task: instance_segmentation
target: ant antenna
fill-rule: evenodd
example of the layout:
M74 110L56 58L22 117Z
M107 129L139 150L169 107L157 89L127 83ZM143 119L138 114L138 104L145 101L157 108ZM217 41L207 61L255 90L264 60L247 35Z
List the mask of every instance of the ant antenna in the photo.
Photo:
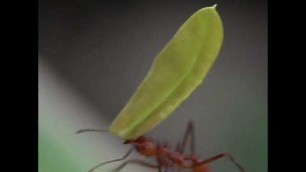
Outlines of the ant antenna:
M83 130L79 130L74 134L78 134L86 132L109 132L109 130L105 130L93 129L81 129Z
M130 155L134 148L133 147L121 158L112 160L101 163L90 169L88 172L92 172L96 169L106 164L118 161L121 161L125 159Z

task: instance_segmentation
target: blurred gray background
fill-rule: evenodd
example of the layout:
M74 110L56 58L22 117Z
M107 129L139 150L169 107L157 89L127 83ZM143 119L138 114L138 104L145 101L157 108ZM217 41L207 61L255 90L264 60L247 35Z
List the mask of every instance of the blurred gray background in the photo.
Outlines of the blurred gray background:
M181 138L188 120L193 120L196 128L196 138L197 154L204 159L222 152L230 152L250 172L267 172L267 5L266 1L246 0L221 0L217 1L205 0L168 1L164 2L148 1L133 1L77 0L73 1L63 0L39 0L39 59L40 71L43 66L47 66L85 101L98 113L85 117L105 121L109 125L133 93L148 71L154 58L170 39L183 22L191 15L200 8L217 4L217 9L223 21L224 29L224 42L220 55L204 83L166 120L148 134L158 140L163 140L173 144ZM227 160L221 160L211 165L215 172L237 171ZM89 125L84 125L80 124L79 128L93 128ZM40 83L44 77L40 74ZM102 129L109 126L101 126ZM103 148L103 142L99 146Z

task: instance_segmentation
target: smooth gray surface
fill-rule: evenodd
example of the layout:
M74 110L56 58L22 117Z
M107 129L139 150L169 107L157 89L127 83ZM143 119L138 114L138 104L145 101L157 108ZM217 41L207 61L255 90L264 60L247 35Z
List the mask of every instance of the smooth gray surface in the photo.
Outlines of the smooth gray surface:
M126 3L111 1L55 1L39 0L39 60L42 60L55 70L56 74L67 81L74 89L110 123L125 104L147 72L155 56L164 46L180 26L189 16L200 8L218 3L217 9L223 20L225 35L224 42L220 56L202 86L172 115L164 122L148 134L159 140L166 140L174 144L183 133L185 126L190 119L194 120L196 126L197 152L200 157L207 158L218 153L229 151L251 172L267 172L267 10L265 1L168 1L160 4L152 1ZM213 164L215 171L236 171L228 161L220 161Z

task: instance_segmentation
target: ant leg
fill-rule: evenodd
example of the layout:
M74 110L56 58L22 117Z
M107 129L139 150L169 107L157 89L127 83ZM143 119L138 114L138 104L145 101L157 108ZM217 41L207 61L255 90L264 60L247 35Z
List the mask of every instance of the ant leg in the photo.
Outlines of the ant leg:
M191 121L189 121L188 125L187 125L183 139L182 144L178 143L177 146L177 151L181 153L184 153L188 138L191 137L190 140L190 153L193 155L195 152L195 144L194 129L193 122Z
M179 142L176 144L175 150L179 152L180 152L180 148L181 146Z
M108 161L102 163L97 165L89 170L88 172L92 172L99 167L106 164L118 161L121 161L125 159L130 155L133 150L133 147L121 158Z
M158 166L158 172L162 172L162 164L161 166L162 162L162 161L160 157L156 157L157 163L158 163L157 168ZM158 145L158 147L159 147L159 146Z
M117 168L113 171L115 171L118 172L124 168L127 164L131 164L132 163L142 166L150 168L158 169L161 167L158 165L156 165L145 162L140 160L135 159L133 160L129 160L125 162Z
M221 158L227 158L233 163L234 163L241 172L245 172L245 169L237 162L235 160L230 154L226 153L221 153L223 154L220 154L205 160L201 162L197 163L191 167L195 167L201 165L210 163L217 160Z

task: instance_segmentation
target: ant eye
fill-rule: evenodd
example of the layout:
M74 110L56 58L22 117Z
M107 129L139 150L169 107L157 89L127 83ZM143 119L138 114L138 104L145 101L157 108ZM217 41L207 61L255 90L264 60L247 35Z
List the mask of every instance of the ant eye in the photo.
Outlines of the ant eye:
M125 140L127 141L123 142L123 144L127 144L131 143L130 140Z

